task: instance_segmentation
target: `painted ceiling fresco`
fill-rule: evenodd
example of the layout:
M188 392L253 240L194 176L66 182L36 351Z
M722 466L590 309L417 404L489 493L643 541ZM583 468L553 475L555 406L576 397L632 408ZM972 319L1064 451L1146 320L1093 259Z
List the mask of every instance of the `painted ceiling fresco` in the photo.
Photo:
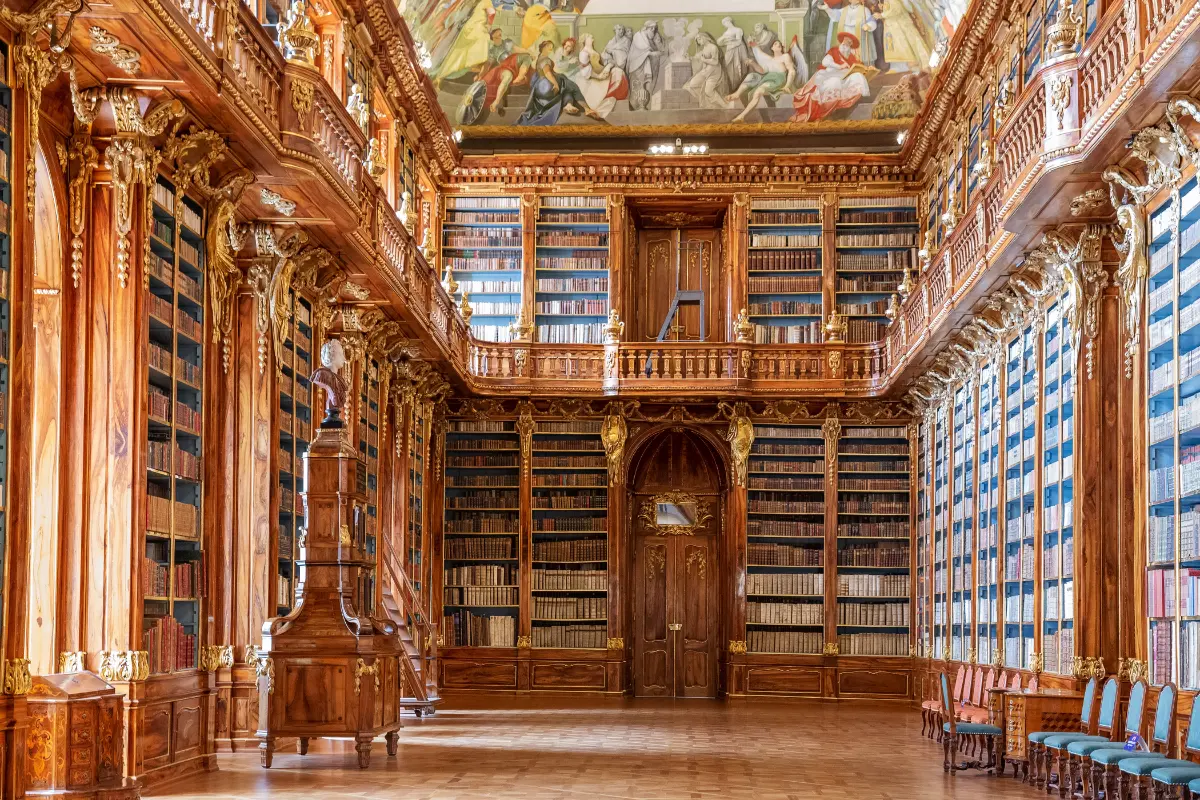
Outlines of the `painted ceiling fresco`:
M427 68L447 117L469 137L509 137L693 135L901 130L915 115L968 0L536 0L407 0L402 10L414 36L427 53Z

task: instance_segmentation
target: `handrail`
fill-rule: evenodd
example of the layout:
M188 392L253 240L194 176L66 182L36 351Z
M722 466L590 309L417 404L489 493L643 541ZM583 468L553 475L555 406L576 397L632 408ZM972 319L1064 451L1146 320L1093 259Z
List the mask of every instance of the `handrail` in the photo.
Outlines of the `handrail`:
M422 610L419 593L412 584L407 574L396 561L395 548L384 548L385 556L382 560L386 576L391 582L394 596L400 601L401 611L407 619L398 621L413 625L413 644L417 647L421 668L418 679L427 682L429 668L437 657L437 626L429 620Z

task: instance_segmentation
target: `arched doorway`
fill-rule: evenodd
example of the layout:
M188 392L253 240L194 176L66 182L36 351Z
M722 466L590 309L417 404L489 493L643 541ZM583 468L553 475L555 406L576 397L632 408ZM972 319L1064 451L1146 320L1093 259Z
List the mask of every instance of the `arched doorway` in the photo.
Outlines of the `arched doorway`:
M720 539L724 511L724 472L720 456L703 433L681 427L672 427L652 434L633 452L629 472L629 537L632 581L633 687L636 696L716 698L718 686Z

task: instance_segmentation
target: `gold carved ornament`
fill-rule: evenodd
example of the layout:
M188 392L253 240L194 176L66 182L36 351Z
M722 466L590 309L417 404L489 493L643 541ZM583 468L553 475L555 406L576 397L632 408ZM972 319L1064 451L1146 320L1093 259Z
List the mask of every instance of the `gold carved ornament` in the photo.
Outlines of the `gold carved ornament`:
M617 486L621 485L623 455L628 433L628 428L619 406L611 406L617 410L611 412L604 417L601 427L601 439L606 453L607 459L610 486Z
M639 519L647 530L659 536L668 536L691 535L704 531L709 521L713 518L709 502L687 493L675 491L656 495L643 502L639 515ZM688 524L660 524L657 518L658 504L689 505L695 507L695 520Z
M624 650L625 646L624 638L619 637L608 638L607 641L606 649L617 651Z
M72 673L81 672L86 669L86 651L64 651L59 654L59 673Z
M275 687L275 670L272 658L269 656L259 654L254 663L256 679L266 678L268 695L273 695Z
M743 486L747 484L748 463L755 436L754 427L748 415L749 407L746 403L738 403L733 406L728 428L726 434L726 440L730 443L731 451L731 469L734 486Z
M361 678L365 675L371 675L374 679L374 685L377 692L380 688L380 665L377 658L369 667L363 658L358 658L356 663L355 674L354 692L356 696L359 695L361 687Z
M840 653L840 647L838 643L832 642L830 643L826 643L823 648L822 655L827 656L838 656Z
M744 640L730 640L728 644L728 653L736 655L743 655L747 653L747 642Z
M516 643L516 647L520 649L528 649L532 647L531 635L521 635L517 637Z
M15 658L4 661L3 693L12 696L20 696L28 694L32 687L32 679L29 668L30 660L26 658Z

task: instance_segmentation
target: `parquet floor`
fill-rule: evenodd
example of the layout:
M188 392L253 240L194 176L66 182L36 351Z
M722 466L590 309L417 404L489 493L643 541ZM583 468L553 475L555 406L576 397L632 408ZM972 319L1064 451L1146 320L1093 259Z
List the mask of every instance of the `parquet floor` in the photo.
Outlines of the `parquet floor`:
M869 798L884 800L1031 800L1042 795L1009 777L997 778L973 770L951 778L941 771L941 747L921 737L918 711L863 703L675 701L496 697L476 699L453 698L431 719L405 721L398 758L387 759L382 742L376 744L368 771L355 768L352 744L314 742L307 757L277 752L272 770L261 769L257 752L220 756L220 771L165 788L160 794L187 800L270 797L282 800L341 800L345 798L563 800L693 799L698 800L843 800Z

